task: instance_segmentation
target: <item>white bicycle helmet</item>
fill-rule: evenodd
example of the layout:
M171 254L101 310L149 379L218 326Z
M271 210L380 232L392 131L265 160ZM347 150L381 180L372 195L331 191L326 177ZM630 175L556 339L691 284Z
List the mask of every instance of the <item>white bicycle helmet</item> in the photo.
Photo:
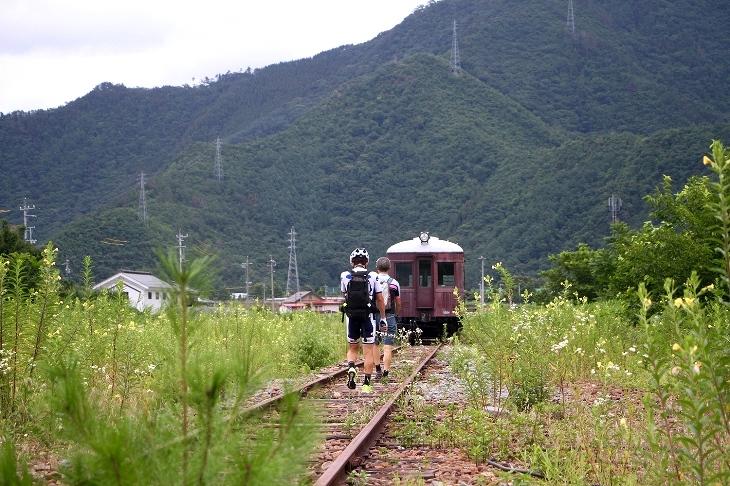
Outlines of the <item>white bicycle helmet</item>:
M369 256L367 250L363 248L357 248L351 253L350 258L350 263L351 261L352 263L355 258L363 258L368 261L369 261Z

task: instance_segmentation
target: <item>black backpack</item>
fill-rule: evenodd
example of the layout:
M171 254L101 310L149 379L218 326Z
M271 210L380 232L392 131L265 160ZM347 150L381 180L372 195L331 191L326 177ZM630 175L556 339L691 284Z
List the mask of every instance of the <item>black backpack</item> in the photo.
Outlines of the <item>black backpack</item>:
M345 312L350 319L362 319L368 317L372 312L369 289L368 274L367 270L357 270L359 271L350 270L350 278L345 297Z

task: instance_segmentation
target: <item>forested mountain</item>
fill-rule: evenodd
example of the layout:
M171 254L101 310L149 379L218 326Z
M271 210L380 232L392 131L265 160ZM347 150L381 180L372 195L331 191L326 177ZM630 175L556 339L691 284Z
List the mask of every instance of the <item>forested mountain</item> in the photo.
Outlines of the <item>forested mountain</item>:
M730 67L721 61L730 42L730 4L718 1L664 0L575 2L575 33L566 29L567 1L441 0L419 9L394 28L361 45L339 47L310 58L256 70L218 75L196 86L133 89L107 83L59 109L0 115L0 209L16 208L26 199L37 206L34 235L41 241L51 240L78 270L85 254L92 256L99 279L121 268L154 269L154 249L175 246L177 230L190 236L185 241L187 256L200 252L218 254L219 289L243 285L242 261L251 258L254 282L269 275L265 264L271 257L278 262L276 280L285 285L289 255L288 231L295 227L300 282L313 287L332 285L354 245L365 244L376 254L422 230L463 245L467 253L469 286L478 286L477 255L502 262L515 273L534 274L548 264L547 255L575 247L579 241L598 246L609 233L608 197L615 193L624 202L618 217L637 227L649 216L641 198L661 184L662 174L671 175L679 187L691 174L705 174L700 159L713 139L730 140L730 98L725 90ZM139 174L146 173L147 226L138 221ZM449 66L454 20L457 24L461 74L452 73ZM215 138L221 137L222 181L214 178ZM10 223L23 222L16 209Z

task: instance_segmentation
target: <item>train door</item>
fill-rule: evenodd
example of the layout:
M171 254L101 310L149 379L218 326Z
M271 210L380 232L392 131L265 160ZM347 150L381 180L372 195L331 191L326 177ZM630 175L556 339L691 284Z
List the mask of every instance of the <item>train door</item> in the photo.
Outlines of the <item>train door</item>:
M433 275L433 258L421 256L417 258L417 270L418 274L415 280L416 282L416 307L419 309L432 309L434 304Z

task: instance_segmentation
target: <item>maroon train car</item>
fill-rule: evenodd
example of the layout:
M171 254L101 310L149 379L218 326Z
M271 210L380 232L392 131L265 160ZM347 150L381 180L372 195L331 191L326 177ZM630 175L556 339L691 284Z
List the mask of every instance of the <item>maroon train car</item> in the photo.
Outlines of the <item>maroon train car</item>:
M459 245L430 235L423 231L418 237L395 244L387 250L387 256L391 261L390 275L400 282L402 310L398 318L399 328L414 331L419 327L422 331L421 338L430 340L453 334L461 327L456 311L458 300L454 293L455 287L460 300L464 299L465 266L464 251Z

